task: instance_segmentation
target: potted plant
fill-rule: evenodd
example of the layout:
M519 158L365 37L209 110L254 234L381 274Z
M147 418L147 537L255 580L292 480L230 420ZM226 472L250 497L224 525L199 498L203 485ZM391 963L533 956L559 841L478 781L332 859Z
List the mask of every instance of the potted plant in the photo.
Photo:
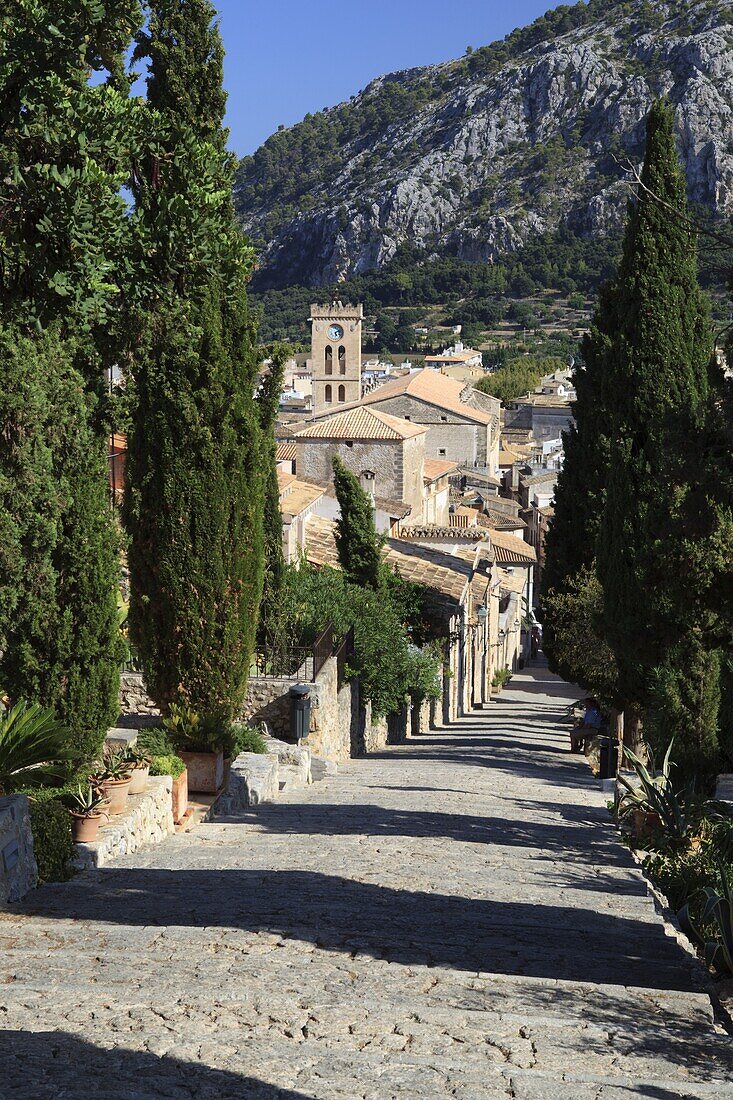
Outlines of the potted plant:
M95 841L102 819L110 817L104 808L108 805L108 800L100 791L90 784L85 787L79 784L76 792L70 795L71 806L70 811L72 819L72 834L75 842L89 843Z
M163 724L173 748L187 769L189 789L196 792L216 794L223 784L224 774L224 756L223 749L227 741L228 732L216 718L203 718L191 708L181 705L172 704Z
M131 745L124 750L125 759L132 769L132 776L129 795L137 795L145 792L150 769L151 758L149 753L136 745Z
M116 815L124 812L132 779L132 767L125 758L125 752L121 750L115 751L105 750L103 771L95 777L89 777L94 786L102 792L109 802L109 815Z
M186 767L182 759L174 753L153 757L150 766L150 774L156 776L163 776L170 775L173 781L172 786L172 807L173 819L176 824L180 824L186 815L188 804L188 775Z

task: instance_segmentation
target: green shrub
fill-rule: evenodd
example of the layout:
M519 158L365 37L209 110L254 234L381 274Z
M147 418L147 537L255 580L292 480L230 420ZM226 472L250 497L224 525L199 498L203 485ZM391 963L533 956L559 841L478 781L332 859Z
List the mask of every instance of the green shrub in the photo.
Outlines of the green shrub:
M174 780L182 774L186 767L182 759L173 753L157 756L153 756L150 767L150 776L161 776L170 775Z
M166 730L163 727L157 726L139 730L136 745L141 749L153 756L167 756L174 752L171 740Z
M38 869L39 883L65 881L73 874L70 864L74 852L69 811L56 796L58 791L43 791L33 795L29 800L31 829L33 837L34 852Z
M232 757L235 757L242 753L246 752L258 754L265 754L268 750L264 739L261 733L257 730L244 725L234 725L233 730L234 737L233 740Z

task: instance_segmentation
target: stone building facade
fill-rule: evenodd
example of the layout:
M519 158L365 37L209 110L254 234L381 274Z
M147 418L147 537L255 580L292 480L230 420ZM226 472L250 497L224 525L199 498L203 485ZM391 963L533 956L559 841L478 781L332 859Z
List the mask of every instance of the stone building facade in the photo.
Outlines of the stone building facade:
M304 481L325 485L333 481L333 460L336 456L356 475L364 489L376 500L381 499L404 503L410 510L404 522L421 522L423 513L425 443L426 431L424 427L399 420L378 410L358 407L313 423L296 433L298 478Z
M312 368L312 406L314 415L333 412L337 407L358 402L362 395L361 370L361 358L363 307L333 302L325 305L314 304L311 308L312 342L311 364Z

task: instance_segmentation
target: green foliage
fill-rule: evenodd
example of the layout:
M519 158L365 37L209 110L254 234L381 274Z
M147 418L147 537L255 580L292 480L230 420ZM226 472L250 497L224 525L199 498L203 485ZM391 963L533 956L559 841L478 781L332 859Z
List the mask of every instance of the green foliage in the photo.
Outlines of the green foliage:
M169 775L175 780L187 769L182 759L176 755L171 753L169 754L159 755L153 756L150 767L150 775L155 776Z
M544 376L565 368L566 364L562 359L551 357L543 357L539 358L528 356L509 359L504 365L490 374L478 380L475 387L482 392L493 395L506 403L522 397L535 390Z
M577 684L609 706L618 704L618 673L615 657L602 634L603 604L602 590L594 569L582 568L576 575L564 577L562 589L545 593L542 604L544 612L543 649L548 656L551 669L568 682Z
M283 547L282 515L280 509L280 494L277 473L276 453L277 447L274 431L279 405L285 363L292 351L287 345L277 345L272 349L270 370L262 383L257 403L263 442L264 513L264 550L265 560L263 589L260 607L258 637L261 644L270 648L282 648L284 640L277 635L279 622L277 611L285 575L285 563Z
M699 926L692 917L689 905L684 906L679 915L682 927L691 933L693 938L703 950L706 964L722 977L733 976L733 875L722 863L719 868L722 887L721 893L711 887L704 888L704 901ZM705 932L706 926L712 926L712 935L708 936Z
M335 538L340 563L347 580L351 583L373 589L380 589L385 568L382 561L382 548L385 542L376 531L372 503L369 496L361 487L357 478L336 455L333 460L334 484L340 511L340 515L336 525Z
M640 782L640 786L634 786L619 772L618 781L625 790L619 802L619 817L623 819L637 810L657 814L665 841L676 844L688 841L689 823L683 804L683 796L675 790L672 781L672 751L674 742L669 743L660 772L655 768L654 757L651 751L649 768L628 746L624 746L624 756L631 764Z
M66 807L56 798L39 799L31 798L29 804L31 829L33 837L34 853L38 869L39 883L66 881L72 874L70 863L74 853L70 814Z
M83 786L80 782L74 791L69 794L68 799L63 800L74 813L83 816L91 816L102 813L109 800L102 794L98 788L91 784Z
M203 717L191 707L172 703L169 707L168 713L161 723L175 752L217 752L223 750L228 738L228 728L216 714Z
M508 666L501 668L496 668L492 677L492 686L496 688L502 688L511 678L512 673Z
M141 729L138 733L137 744L141 750L152 756L163 756L170 755L173 750L170 738L166 729L162 726L153 726Z
M644 190L629 219L620 271L603 300L597 321L603 370L602 397L609 441L606 501L598 542L598 571L604 590L605 632L616 655L626 696L643 701L650 668L663 663L673 646L698 619L699 597L689 582L689 544L712 535L713 520L700 481L701 456L711 404L709 365L711 348L707 306L698 285L694 241L686 219L685 183L676 153L672 108L657 102L649 114L646 158L642 175L645 188L679 213L675 218Z
M134 375L138 402L129 444L126 520L131 539L129 558L132 590L129 631L141 658L149 691L163 709L180 700L226 725L243 695L253 649L263 582L265 489L272 472L272 445L264 440L261 417L254 400L256 368L255 327L247 306L246 285L254 256L234 225L231 196L233 166L222 131L221 46L211 3L199 0L184 4L161 0L152 4L149 32L139 40L137 55L150 61L149 93L158 111L159 150L144 158L132 182L136 203L133 230L144 273L142 308L153 313Z
M69 730L57 720L53 711L19 700L11 709L0 714L0 794L5 794L23 787L39 787L63 779L66 774L65 764L73 758Z
M416 699L439 697L442 660L439 646L417 647L411 640L408 626L422 632L422 597L419 589L386 573L381 588L377 590L349 582L342 571L328 568L318 570L303 562L298 569L288 569L282 612L287 635L305 645L312 643L327 622L332 622L337 638L342 638L353 627L355 654L349 674L358 676L362 698L371 702L374 718L399 712L410 694Z
M233 745L231 755L235 757L242 753L246 753L264 754L268 751L266 743L261 732L245 725L236 724L233 728Z

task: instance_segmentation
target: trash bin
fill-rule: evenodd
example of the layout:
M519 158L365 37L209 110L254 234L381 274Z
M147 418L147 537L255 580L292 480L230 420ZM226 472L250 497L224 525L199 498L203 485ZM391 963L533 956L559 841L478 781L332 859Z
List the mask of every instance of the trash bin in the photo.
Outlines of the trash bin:
M290 702L291 735L297 743L308 737L310 725L311 702L309 685L301 684L296 684L289 689Z
M615 778L618 768L618 742L615 737L605 736L600 738L600 761L599 765L600 769L599 776L600 779L610 779Z

